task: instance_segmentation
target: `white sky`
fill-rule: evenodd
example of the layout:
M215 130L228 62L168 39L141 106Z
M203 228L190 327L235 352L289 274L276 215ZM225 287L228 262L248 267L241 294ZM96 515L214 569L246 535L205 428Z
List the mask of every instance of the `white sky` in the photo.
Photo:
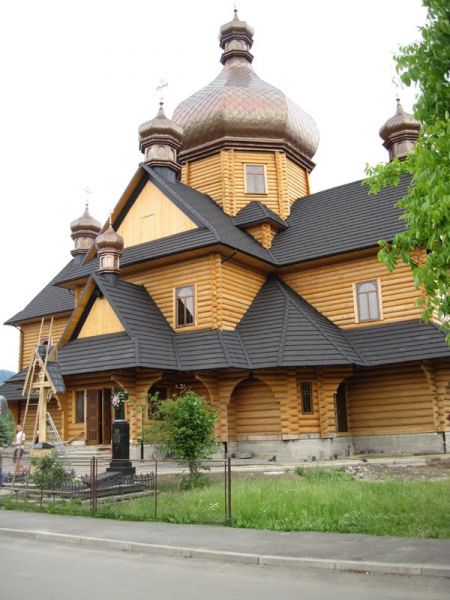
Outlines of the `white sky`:
M18 0L1 4L0 17L0 216L1 269L0 324L24 307L69 260L72 243L68 224L83 213L86 185L93 190L90 207L92 215L104 222L141 160L136 136L139 124L155 116L158 105L157 85L162 77L170 83L166 96L166 113L170 116L178 103L211 81L220 72L219 26L233 18L232 0L76 0ZM313 192L364 177L364 164L385 161L387 156L377 132L382 124L394 113L396 89L392 82L395 72L392 56L399 46L417 39L426 14L419 0L238 0L239 17L255 28L253 65L259 76L282 90L316 119L321 137L311 181ZM19 334L14 328L0 326L0 369L17 370ZM400 90L403 107L410 112L415 97L411 90Z

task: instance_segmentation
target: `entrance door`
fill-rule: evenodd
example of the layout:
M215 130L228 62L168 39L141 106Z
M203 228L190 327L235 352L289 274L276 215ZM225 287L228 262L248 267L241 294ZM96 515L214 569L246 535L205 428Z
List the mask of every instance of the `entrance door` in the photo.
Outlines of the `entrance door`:
M338 388L335 397L336 414L336 418L337 432L348 432L347 409L346 397L345 388L345 383L341 383Z
M101 423L100 418L100 406L101 396L99 390L87 390L86 415L86 444L93 445L99 444L100 432L100 427Z

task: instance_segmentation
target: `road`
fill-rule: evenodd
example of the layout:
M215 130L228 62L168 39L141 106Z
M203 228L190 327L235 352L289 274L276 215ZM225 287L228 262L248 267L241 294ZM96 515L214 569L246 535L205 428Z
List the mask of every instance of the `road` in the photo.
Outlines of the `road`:
M439 600L448 598L449 579L412 576L385 576L342 573L308 568L302 572L292 568L268 567L156 556L114 551L93 550L72 546L10 538L0 538L0 600L22 600L27 597L36 600L122 600L129 598L136 600L269 600L282 596L286 599L355 600L402 599Z

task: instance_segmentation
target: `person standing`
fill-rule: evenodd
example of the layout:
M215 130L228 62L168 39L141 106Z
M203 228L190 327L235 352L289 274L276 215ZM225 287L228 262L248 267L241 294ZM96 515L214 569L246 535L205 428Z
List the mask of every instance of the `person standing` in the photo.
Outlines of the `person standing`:
M14 446L15 448L13 458L14 464L22 457L23 453L23 449L25 441L25 434L23 428L21 424L17 424L16 429L16 435L14 441Z

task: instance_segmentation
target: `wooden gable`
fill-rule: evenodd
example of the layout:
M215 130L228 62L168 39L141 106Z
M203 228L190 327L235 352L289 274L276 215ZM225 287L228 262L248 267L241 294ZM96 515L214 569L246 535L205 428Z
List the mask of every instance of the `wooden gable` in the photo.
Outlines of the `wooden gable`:
M149 180L145 185L128 211L123 221L118 228L118 233L123 237L125 248L198 228L196 224L162 192Z
M83 338L126 331L107 299L103 297L98 297L95 300L85 320L77 337Z

